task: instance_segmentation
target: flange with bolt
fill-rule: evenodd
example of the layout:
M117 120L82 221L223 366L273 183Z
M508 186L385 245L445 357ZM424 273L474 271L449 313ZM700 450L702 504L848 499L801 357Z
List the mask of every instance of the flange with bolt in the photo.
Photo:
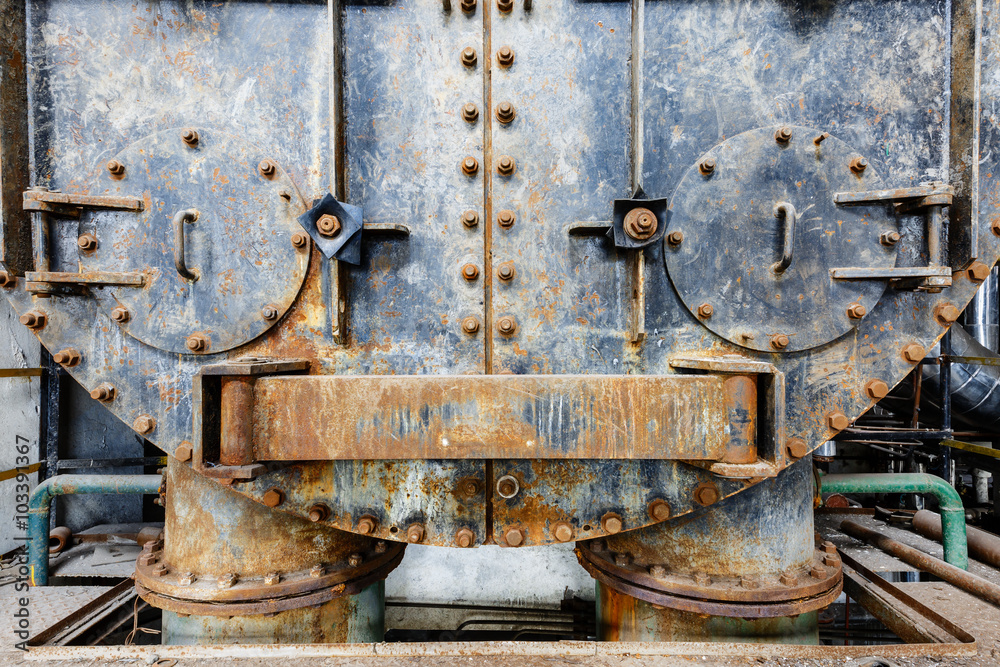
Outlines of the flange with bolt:
M77 242L78 248L82 251L87 252L95 250L97 248L98 242L97 238L91 233L84 233L78 237Z
M479 110L475 104L470 102L463 106L462 115L464 120L471 123L475 122L478 118L479 114Z
M469 548L473 546L475 538L474 534L469 528L460 528L455 535L455 541L456 545L462 548Z
M477 55L475 49L471 47L467 47L462 50L461 57L462 64L468 67L474 67L477 62Z
M516 331L517 327L515 319L511 316L503 316L498 321L497 327L499 332L504 335L513 335Z
M515 270L512 262L505 262L498 267L497 274L500 279L504 281L509 281L513 279L515 275Z
M479 168L479 164L477 159L471 156L468 156L462 160L462 171L467 175L471 176L476 174Z
M658 221L656 215L649 209L640 207L630 210L626 215L623 224L624 229L627 235L636 240L644 240L650 238L656 233L658 226Z
M497 165L497 172L502 175L506 176L511 175L515 172L516 166L514 159L511 156L505 155L499 158Z
M116 392L114 385L107 383L101 383L94 389L90 393L91 398L104 402L110 401L114 399Z
M201 352L207 349L208 345L208 340L203 334L193 334L186 339L186 347L193 352Z
M799 459L805 456L808 452L808 445L804 439L796 437L791 437L786 442L786 451L791 458Z
M497 105L496 110L496 119L503 124L508 124L513 121L516 115L513 105L509 102L505 101Z
M265 159L259 162L258 169L260 174L266 178L270 178L276 174L277 166L275 162L269 159Z
M467 334L474 334L478 332L480 325L478 318L471 316L467 316L462 321L462 329Z
M776 334L771 337L770 342L772 348L776 350L782 350L786 348L790 343L789 337L785 334Z
M469 228L475 228L479 223L479 215L477 211L473 210L466 210L462 215L462 221L463 225Z
M319 234L325 237L330 238L336 237L342 231L342 226L338 217L330 214L324 214L317 220L316 224Z
M194 146L198 144L199 139L199 135L197 131L188 127L187 129L183 130L181 134L182 141L189 146Z
M875 400L879 400L885 397L889 392L889 388L886 382L879 379L874 379L865 384L865 388L866 394L871 398Z
M698 316L703 319L711 318L714 312L714 307L710 304L704 303L698 306L697 312Z
M61 365L70 367L78 365L80 363L81 357L79 351L74 348L65 348L53 355L53 361Z
M156 420L150 415L142 414L134 420L133 427L135 431L141 434L147 434L152 432L155 428L156 424Z
M479 269L474 264L468 263L463 266L462 271L462 276L468 281L472 281L477 279L479 275Z
M500 210L497 215L497 222L501 228L508 228L512 227L515 221L515 216L513 212L509 210Z
M847 310L847 314L849 318L854 319L861 319L865 316L867 312L865 306L859 303L853 303L848 306Z
M509 67L514 62L515 56L514 51L507 45L501 47L497 52L497 61L500 66L505 67Z
M112 176L117 177L122 177L125 173L126 169L124 164L117 160L111 160L107 162L106 167L108 171Z
M46 324L47 320L47 316L43 311L37 310L30 310L19 317L19 322L30 329L35 330L43 328Z
M130 312L124 307L115 307L112 312L112 318L115 322L122 323L128 322L130 318Z

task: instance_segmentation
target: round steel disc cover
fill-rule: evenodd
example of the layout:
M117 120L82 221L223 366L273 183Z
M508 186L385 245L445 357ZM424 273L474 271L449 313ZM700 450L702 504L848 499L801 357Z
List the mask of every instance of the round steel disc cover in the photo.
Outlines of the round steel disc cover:
M262 335L292 305L303 283L308 268L309 246L294 248L291 235L302 230L296 218L306 209L292 181L276 162L271 173L263 175L258 165L269 156L236 136L197 127L197 141L188 143L182 139L183 129L164 130L135 143L113 158L125 168L117 178L104 169L96 193L114 196L133 196L145 200L142 212L103 213L81 222L80 232L90 231L99 239L96 251L79 253L84 271L141 272L145 279L143 287L118 286L92 290L107 312L121 305L129 310L129 319L120 325L131 335L145 343L167 351L190 354L186 339L197 333L206 341L201 353L215 353L234 348ZM183 260L197 279L190 280L180 275L175 265L174 215L189 208L198 211L196 220L182 223L184 239Z
M755 129L736 136L714 147L686 172L672 198L664 251L666 269L675 288L686 306L708 329L736 344L760 351L796 351L822 345L848 332L860 321L848 315L848 309L857 303L870 313L886 288L885 280L832 280L830 269L845 267L891 268L896 264L896 248L879 242L883 232L897 231L885 205L845 206L834 204L835 193L874 190L883 188L871 165L859 173L851 170L851 160L862 155L834 137L815 143L821 131L793 125L788 142L776 140L777 127ZM782 203L794 207L790 263L782 270L781 259L788 260L786 221L787 208L777 209ZM788 336L787 347L772 346L772 337ZM716 167L706 175L698 166L713 159Z

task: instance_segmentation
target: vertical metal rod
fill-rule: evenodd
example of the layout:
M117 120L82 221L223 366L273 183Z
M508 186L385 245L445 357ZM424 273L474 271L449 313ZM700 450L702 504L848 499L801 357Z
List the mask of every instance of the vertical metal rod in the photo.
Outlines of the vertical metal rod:
M45 212L37 212L33 217L33 225L32 244L34 264L34 271L45 272L50 271L50 256L49 252L50 240L50 221L49 214Z
M951 338L951 332L949 329L941 340L940 348L942 357L940 361L939 370L940 377L939 388L941 394L940 401L942 408L942 419L941 430L949 432L952 428L951 364L950 357L952 353ZM942 476L948 483L952 483L952 470L951 451L949 447L941 447L941 458Z
M941 266L943 259L942 242L944 231L944 225L943 206L939 205L933 205L928 207L926 217L927 229L926 233L927 237L928 263L929 266Z
M482 2L483 40L483 95L484 99L483 128L483 184L484 190L483 213L483 234L484 242L483 263L484 317L485 373L491 375L494 371L493 353L494 349L493 302L492 240L495 221L493 201L493 141L492 68L494 59L492 49L492 25L491 14L493 5L489 0Z
M345 129L343 83L344 79L342 6L340 0L328 0L328 13L330 44L330 83L330 171L327 187L341 201L348 201L346 160L344 135ZM331 336L336 344L345 344L347 340L347 302L344 282L345 272L337 259L323 257L321 262L326 270L322 286L327 305Z
M246 465L254 462L253 439L253 428L254 378L238 376L224 379L221 390L220 414L221 418L220 441L220 465Z

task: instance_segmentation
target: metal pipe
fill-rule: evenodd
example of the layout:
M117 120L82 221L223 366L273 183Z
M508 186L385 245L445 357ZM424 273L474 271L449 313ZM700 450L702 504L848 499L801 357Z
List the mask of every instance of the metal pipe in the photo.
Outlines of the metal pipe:
M900 559L914 567L932 574L982 599L1000 606L1000 587L988 581L914 548L892 539L879 532L865 527L851 521L843 521L840 526L840 530L850 536L868 543Z
M60 495L93 494L158 494L162 481L161 475L57 475L46 480L34 488L29 499L28 526L27 532L28 546L28 558L30 570L30 584L34 586L43 586L48 584L48 570L50 505L53 498Z
M1000 352L1000 301L998 293L1000 286L1000 268L994 266L988 277L978 289L974 298L965 311L964 325L969 334L979 343L994 353Z
M968 550L970 554L978 560L1000 568L1000 537L988 532L972 527L967 527ZM920 534L931 539L941 541L941 519L937 513L927 510L919 510L913 518L913 527Z
M826 475L821 477L821 493L839 493L843 494L858 493L876 494L897 493L905 494L916 493L934 495L938 501L944 527L944 561L963 570L968 568L968 549L966 540L965 511L960 497L955 489L939 477L923 473L894 473L892 474L848 474Z

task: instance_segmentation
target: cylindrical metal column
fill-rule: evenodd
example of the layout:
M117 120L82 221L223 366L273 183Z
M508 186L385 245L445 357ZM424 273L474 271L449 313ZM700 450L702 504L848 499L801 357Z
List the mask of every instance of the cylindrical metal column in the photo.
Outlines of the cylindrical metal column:
M166 484L166 518L163 542L150 543L139 559L136 576L139 593L148 603L163 609L163 642L169 644L381 642L383 631L384 597L382 580L398 563L405 547L350 533L286 514L257 503L171 458L168 465ZM276 494L272 500L279 508L283 498Z
M598 632L600 639L618 641L667 641L744 640L770 642L814 643L818 640L816 610L834 601L841 588L840 560L831 544L819 552L814 545L811 460L807 457L770 480L766 480L691 515L607 538L602 544L581 543L581 561L598 580Z

